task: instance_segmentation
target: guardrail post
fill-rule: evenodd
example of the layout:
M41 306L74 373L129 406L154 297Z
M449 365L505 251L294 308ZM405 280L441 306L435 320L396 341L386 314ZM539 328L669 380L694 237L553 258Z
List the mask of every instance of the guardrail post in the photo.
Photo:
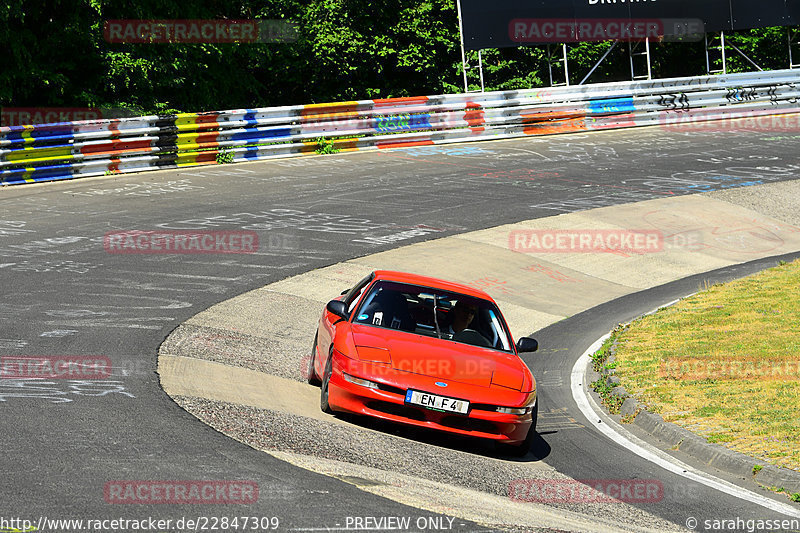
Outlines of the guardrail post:
M795 63L794 59L793 48L796 46L800 46L800 42L797 41L798 30L789 26L787 29L788 46L789 58L789 68L792 69L800 67L800 63Z
M480 78L481 92L484 92L484 78L482 64L482 59L481 50L478 50L478 65Z
M720 45L714 45L714 37L712 37L710 45L707 32L704 35L705 47L705 51L707 71L708 74L719 74L717 73L727 74L725 40L724 31L719 31L720 37L719 35ZM710 50L719 50L721 54L722 70L718 69L712 70L709 54Z
M635 51L641 43L637 41L634 46L629 40L628 47L631 71L631 80L644 79L651 80L651 63L649 42L649 38L645 38L644 42L645 50L644 52L637 52ZM647 75L636 75L634 61L634 56L644 56L647 69Z
M459 26L460 41L461 49L461 62L463 75L464 89L464 93L468 92L468 88L467 75L466 73L467 67L465 55L465 50L463 32L463 24L462 20L460 0L456 0Z
M566 43L562 43L562 58L554 60L553 54L551 53L550 44L547 44L546 53L551 87L560 86L569 86L569 75L567 57L567 47ZM565 83L555 83L553 76L553 64L562 64L563 68Z
M727 59L725 55L725 32L721 31L719 34L719 45L714 44L715 39L712 35L710 42L707 33L702 34L706 45L706 72L709 74L728 74L728 68ZM711 59L708 53L712 51L720 51L722 59L722 69L711 69Z

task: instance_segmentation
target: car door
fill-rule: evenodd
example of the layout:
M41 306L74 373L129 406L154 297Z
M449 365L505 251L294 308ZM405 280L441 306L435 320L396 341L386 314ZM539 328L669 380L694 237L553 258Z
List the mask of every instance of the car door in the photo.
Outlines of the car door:
M324 308L319 324L317 336L317 353L315 359L315 366L318 376L322 377L335 333L336 323L342 319ZM374 273L373 273L359 281L356 285L344 293L341 297L348 307L348 313L352 313L359 301L361 297L374 279Z

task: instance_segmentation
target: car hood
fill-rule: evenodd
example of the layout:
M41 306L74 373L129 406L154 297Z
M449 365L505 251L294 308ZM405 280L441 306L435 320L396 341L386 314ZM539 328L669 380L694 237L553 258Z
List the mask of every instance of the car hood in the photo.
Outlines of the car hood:
M483 387L488 387L493 384L521 391L524 381L524 364L516 355L455 342L370 326L354 325L352 329L353 339L359 359L389 363L394 369L444 380L470 384Z

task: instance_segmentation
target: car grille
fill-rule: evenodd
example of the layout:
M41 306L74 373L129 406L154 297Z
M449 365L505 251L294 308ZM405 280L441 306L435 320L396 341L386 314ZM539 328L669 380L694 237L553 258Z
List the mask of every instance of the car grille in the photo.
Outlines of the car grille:
M501 434L496 425L489 421L470 418L457 416L445 416L439 422L441 425L461 430L495 434Z
M491 434L503 434L494 423L483 420L469 418L465 416L453 415L441 416L441 413L418 408L381 401L370 401L366 405L369 409L380 412L412 420L424 422L430 420L434 420L443 426L464 431L470 431Z
M426 417L422 410L388 402L378 401L372 401L367 403L367 407L373 410L392 415L399 416L413 420L421 421L425 421Z

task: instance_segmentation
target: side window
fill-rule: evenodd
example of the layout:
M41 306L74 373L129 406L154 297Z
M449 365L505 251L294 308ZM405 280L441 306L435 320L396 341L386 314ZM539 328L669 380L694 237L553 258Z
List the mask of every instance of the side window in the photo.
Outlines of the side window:
M360 281L351 289L346 294L344 301L348 307L348 313L351 313L360 299L360 297L373 278L373 274L371 274Z
M413 292L414 288L407 285L384 281L380 281L373 285L368 295L364 297L358 311L358 316L354 319L354 323L368 324L381 327L411 332L415 331L417 324L409 309L409 289Z

